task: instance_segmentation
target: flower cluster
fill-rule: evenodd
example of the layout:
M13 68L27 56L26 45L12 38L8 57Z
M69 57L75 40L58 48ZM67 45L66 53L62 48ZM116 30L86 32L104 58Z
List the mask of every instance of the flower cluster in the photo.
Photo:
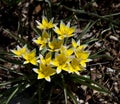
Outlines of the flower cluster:
M69 73L74 73L79 74L79 71L84 70L86 66L86 62L88 62L90 61L89 56L90 52L85 50L86 46L87 45L80 45L80 41L78 41L76 42L73 38L69 39L72 41L67 44L66 43L67 38L75 36L74 35L75 31L75 27L70 27L70 21L66 26L61 20L60 25L61 26L57 26L57 24L54 24L52 18L49 22L48 19L44 16L43 15L42 22L41 24L39 21L36 21L38 25L37 28L41 30L42 32L42 34L33 39L33 42L37 45L39 46L39 56L36 56L36 51L34 48L31 52L27 47L27 45L26 45L22 47L17 46L17 49L15 50L11 50L15 55L17 57L23 58L24 60L24 64L30 63L38 67L39 68L33 68L33 71L37 73L38 75L38 79L42 79L45 78L45 80L50 81L51 81L51 79L50 77L56 74L58 74L62 72L62 70L63 70ZM49 32L52 30L55 32L53 33Z

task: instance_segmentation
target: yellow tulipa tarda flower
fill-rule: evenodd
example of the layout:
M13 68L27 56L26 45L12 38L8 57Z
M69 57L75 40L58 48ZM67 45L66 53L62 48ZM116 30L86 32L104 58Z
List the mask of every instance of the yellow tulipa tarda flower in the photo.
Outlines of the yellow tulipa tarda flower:
M23 56L24 60L25 58L24 64L30 63L34 65L38 65L37 64L36 51L35 49L30 52L25 53Z
M33 42L34 42L38 45L40 45L40 50L46 47L46 43L47 43L50 37L48 33L45 31L43 31L42 36L38 37L38 38L33 40Z
M38 62L45 64L46 64L46 65L51 63L51 57L52 59L51 52L48 52L45 56L44 58L41 54L40 57L40 61Z
M48 65L42 63L39 65L39 69L33 68L34 72L36 72L38 75L38 79L41 79L46 78L44 79L50 82L51 80L50 76L54 75L56 72L51 66L50 64Z
M64 38L73 36L73 34L75 31L75 27L70 27L70 23L69 21L67 25L65 25L61 20L60 27L59 29L56 25L54 30L55 32L56 33L60 36L57 38L61 39L65 39Z
M63 44L63 40L52 39L54 40L50 42L49 41L48 45L50 49L48 49L52 52L59 51L61 47Z
M75 54L78 59L80 59L80 64L84 67L86 67L86 62L88 62L92 60L90 59L89 58L89 52L85 51L81 51L80 53L80 51L76 51Z
M82 67L86 67L86 62L88 62L92 60L88 58L90 57L89 56L90 52L89 51L85 51L85 47L86 49L87 45L80 45L80 41L76 42L73 38L72 40L72 44L74 51L74 55L75 53L76 58L78 58L80 63Z
M68 48L65 46L61 46L60 51L60 53L64 53L64 55L69 56L71 56L73 53L73 49L72 48Z
M69 62L69 57L67 56L63 53L59 54L58 53L55 57L55 58L52 62L53 65L57 67L57 70L56 71L58 75L62 70L63 69L66 67L67 62Z
M80 40L79 40L76 42L73 38L72 40L72 46L74 49L78 49L82 51L88 46L86 45L80 45Z
M76 42L73 38L72 40L72 45L75 49L76 48L80 45L80 40Z
M76 58L73 58L69 64L68 65L68 72L73 73L79 74L79 71L81 71L85 68L80 65L80 61Z
M10 51L14 53L16 57L22 57L27 51L27 46L25 44L24 47L21 48L20 46L17 46L17 50L12 50Z
M55 25L54 23L53 25L53 20L52 18L49 22L48 20L44 15L42 18L42 23L41 23L38 21L36 21L38 25L37 28L40 29L49 29L54 27Z
M80 45L82 46L80 46L77 48L76 48L75 52L75 56L80 60L80 64L84 67L86 67L86 62L88 62L92 60L88 58L90 57L89 56L90 52L88 51L84 51L84 46Z
M53 23L53 18L49 21L44 15L42 18L42 22L36 21L37 23L37 28L41 30L42 34L36 38L33 39L33 41L39 48L37 51L38 56L36 58L36 50L29 51L26 45L22 47L17 46L17 49L15 50L10 50L16 55L14 56L19 57L24 60L24 64L30 63L36 67L38 68L33 68L33 69L38 75L38 79L44 79L50 82L51 80L51 78L50 77L57 73L58 74L63 71L65 71L72 74L74 73L79 74L79 72L85 69L87 62L91 61L91 59L89 59L90 52L86 50L87 45L80 45L80 40L76 41L73 39L71 41L71 37L74 35L75 31L75 26L70 26L70 22L69 21L66 25L63 21L61 21L59 26ZM74 38L76 37L72 37ZM67 40L68 38L68 42ZM51 29L52 28L54 29Z

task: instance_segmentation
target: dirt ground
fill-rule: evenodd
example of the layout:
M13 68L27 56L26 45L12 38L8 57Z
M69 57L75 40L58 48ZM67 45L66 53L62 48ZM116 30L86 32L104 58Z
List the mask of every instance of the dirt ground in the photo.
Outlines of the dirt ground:
M90 47L91 54L93 53L97 53L98 51L103 49L104 51L99 54L104 54L103 56L93 60L92 62L88 63L87 68L88 72L83 72L80 74L86 75L84 74L90 75L91 79L96 81L100 84L107 88L111 93L112 94L104 94L91 89L83 85L74 92L78 95L79 103L77 104L120 104L120 0L94 0L91 2L92 0L62 0L60 6L58 6L54 5L60 2L60 0L51 0L52 4L51 9L52 13L50 15L50 11L46 9L48 8L46 7L50 5L49 2L42 0L21 0L21 2L11 4L4 1L10 1L8 0L1 0L0 3L0 50L3 51L8 51L9 53L10 49L16 48L14 46L17 44L14 38L11 37L5 30L7 29L13 33L18 35L22 34L26 41L28 41L32 39L35 35L33 28L36 24L35 25L35 20L41 20L42 15L43 13L47 14L44 10L48 11L48 15L54 17L58 20L67 19L72 16L73 16L75 20L76 18L75 25L77 25L77 29L76 33L79 35L89 21L97 21L84 36L84 37L81 38L81 43L83 40L83 42L90 38L94 38L98 40L89 43ZM0 70L0 82L6 80L9 75ZM67 7L75 9L83 10L86 12L84 13L78 13L75 11L69 10ZM9 63L7 63L0 60L0 66L1 64L9 68L12 65ZM57 98L56 104L64 104L64 101L63 103L60 97L58 100ZM118 15L112 15L112 16L109 14L116 14L114 13L118 13ZM106 16L103 20L100 16ZM69 104L73 104L70 101Z

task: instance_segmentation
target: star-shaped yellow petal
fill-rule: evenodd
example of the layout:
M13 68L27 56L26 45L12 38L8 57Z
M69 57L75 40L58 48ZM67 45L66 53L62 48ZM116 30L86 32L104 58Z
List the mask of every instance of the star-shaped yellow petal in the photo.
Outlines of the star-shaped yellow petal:
M23 57L25 59L24 64L30 63L34 65L38 65L37 64L36 51L35 49L31 51L24 54Z
M73 36L73 34L75 31L75 27L70 27L70 23L69 21L67 25L65 25L61 20L60 27L59 29L56 25L54 29L55 33L57 33L59 37L59 39L64 39L64 38Z
M49 22L48 20L44 15L42 18L42 23L41 23L38 21L36 21L38 25L37 28L42 29L49 29L54 27L55 25L54 23L53 25L53 20L52 18Z
M17 50L12 50L10 51L14 53L16 57L22 57L28 50L27 51L27 46L25 44L24 47L21 48L20 46L17 46Z
M42 63L39 65L39 69L35 68L33 68L34 72L36 72L38 75L38 79L43 79L44 77L46 81L47 80L49 83L51 80L50 76L53 76L56 72L51 66L50 64L48 65Z

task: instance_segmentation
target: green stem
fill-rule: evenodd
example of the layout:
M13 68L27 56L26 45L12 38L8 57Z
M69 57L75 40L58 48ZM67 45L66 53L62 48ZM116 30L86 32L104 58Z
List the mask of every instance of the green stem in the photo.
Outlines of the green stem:
M49 100L48 98L48 103L46 104L51 104L51 99L53 88L53 86L50 91Z
M83 10L79 10L78 8L78 10L71 8L68 7L64 5L62 5L64 8L73 12L83 14L88 14L86 15L93 16L99 18L108 18L108 17L120 15L120 12L107 15L101 16L97 14L93 13L86 12Z
M65 98L65 104L67 104L67 91L65 82L63 74L61 74L62 81L63 85L64 94Z
M120 12L116 13L115 13L107 15L101 16L103 18L108 18L108 17L120 15Z
M38 104L42 104L42 88L44 88L45 82L45 80L42 81L42 82L38 84Z

